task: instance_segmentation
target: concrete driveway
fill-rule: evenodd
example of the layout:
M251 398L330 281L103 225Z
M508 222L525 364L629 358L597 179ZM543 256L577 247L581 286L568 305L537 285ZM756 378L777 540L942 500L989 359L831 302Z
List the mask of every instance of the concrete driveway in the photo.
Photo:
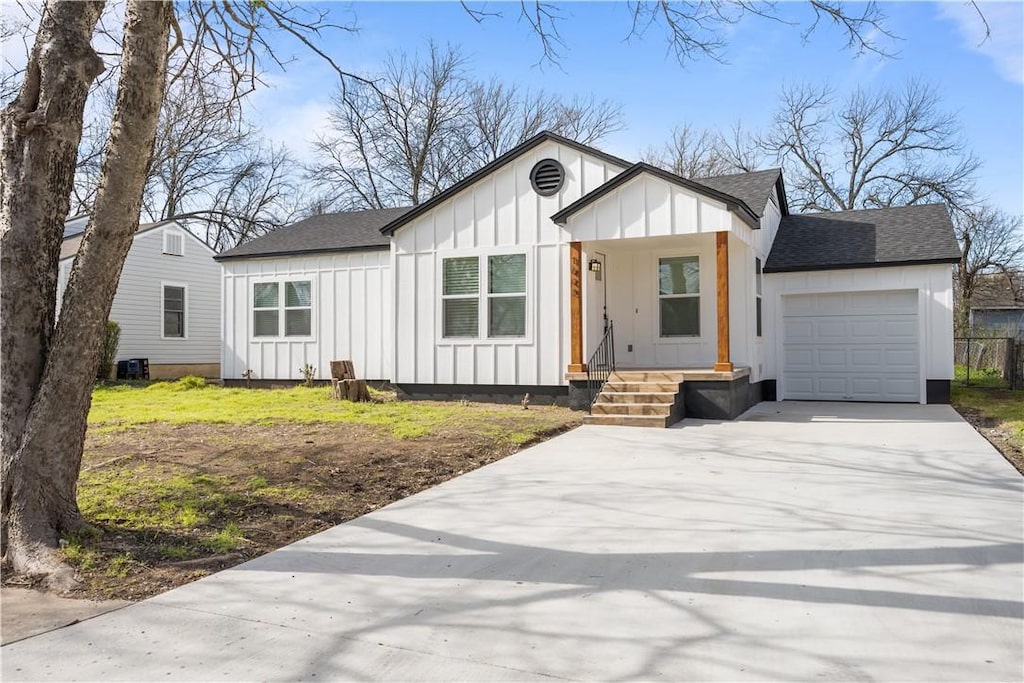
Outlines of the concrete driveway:
M139 604L2 648L2 678L78 680L521 680L548 679L1021 680L1023 631L1022 478L948 406L763 403L737 423L685 421L670 431L588 426L257 560Z

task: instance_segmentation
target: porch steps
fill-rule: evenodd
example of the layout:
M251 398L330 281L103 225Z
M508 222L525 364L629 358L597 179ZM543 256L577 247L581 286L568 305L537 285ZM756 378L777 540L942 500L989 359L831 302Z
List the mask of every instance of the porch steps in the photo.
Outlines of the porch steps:
M683 418L684 412L682 389L683 373L667 371L617 371L612 373L591 409L591 414L584 417L584 424L655 427L667 427Z

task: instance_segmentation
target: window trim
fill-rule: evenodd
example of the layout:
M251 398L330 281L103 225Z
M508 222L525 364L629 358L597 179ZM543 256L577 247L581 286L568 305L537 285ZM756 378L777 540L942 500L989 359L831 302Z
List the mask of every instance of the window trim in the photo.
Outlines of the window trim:
M534 266L534 250L531 246L511 245L506 247L482 247L437 252L435 260L435 344L440 346L495 345L529 345L533 343L535 297L530 293L536 286ZM444 295L443 282L444 260L452 258L465 258L474 257L478 259L479 287L476 295L478 302L478 332L476 337L444 337L443 300L447 298L469 298L474 295ZM488 303L492 296L496 298L524 296L525 300L525 331L523 336L489 336ZM487 260L490 256L509 255L520 254L525 256L525 293L489 294L490 284L489 264Z
M248 318L249 324L248 337L250 342L263 343L273 343L283 341L296 341L307 342L316 340L317 318L317 277L313 274L283 275L272 277L261 277L249 279L248 306L249 313ZM271 307L255 308L255 287L260 284L278 284L278 290L278 330L276 335L264 335L256 336L255 331L255 311L275 310ZM286 335L286 310L310 310L310 333L306 335ZM310 306L290 307L286 306L286 298L285 285L289 282L308 282L310 286Z
M188 283L168 281L161 281L159 292L160 302L159 306L160 314L159 322L160 336L160 340L177 341L184 341L188 339L189 326L188 322L189 300ZM165 307L165 291L167 287L175 288L179 288L183 290L182 312L182 330L183 334L180 336L166 336L165 331L164 316L166 312Z
M185 235L181 229L173 228L165 228L162 232L162 255L181 257L185 257ZM168 250L168 237L173 235L179 238L181 249L180 253L175 253Z
M701 342L704 335L702 296L704 287L703 276L703 265L701 255L698 251L688 251L673 253L655 253L653 259L653 280L656 309L652 317L655 331L654 340L655 344L680 344ZM661 295L659 282L661 259L696 258L698 266L698 283L699 291L695 293ZM661 300L667 298L694 298L698 299L697 318L698 333L694 335L671 335L667 336L662 334L661 313Z

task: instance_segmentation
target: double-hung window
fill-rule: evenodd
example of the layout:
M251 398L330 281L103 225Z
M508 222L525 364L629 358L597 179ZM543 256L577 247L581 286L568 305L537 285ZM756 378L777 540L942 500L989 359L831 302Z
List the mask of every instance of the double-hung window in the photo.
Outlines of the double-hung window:
M475 338L479 336L479 298L480 286L479 259L475 257L444 258L443 266L442 296L443 338Z
M505 254L488 256L488 336L493 338L504 337L526 337L526 254Z
M762 337L762 263L760 258L755 258L755 295L756 337Z
M255 283L253 302L253 335L257 337L279 337L283 329L284 337L311 336L312 293L310 280L297 280L295 281Z
M481 329L486 330L486 338L522 338L526 336L526 300L527 258L523 253L444 258L442 264L442 311L441 315L442 337L446 339L475 339L481 337Z
M163 310L162 333L163 338L185 338L185 306L186 300L185 287L166 285L163 287L162 302Z
M694 256L660 258L658 266L659 318L660 337L694 337L700 335L700 273L699 258Z

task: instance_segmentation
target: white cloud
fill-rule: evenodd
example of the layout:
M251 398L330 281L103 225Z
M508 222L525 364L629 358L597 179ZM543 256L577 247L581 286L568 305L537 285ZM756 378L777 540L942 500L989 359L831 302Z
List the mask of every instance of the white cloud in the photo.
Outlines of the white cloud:
M991 59L998 73L1005 79L1016 84L1024 84L1024 4L1017 2L979 2L978 6L984 17L984 21L972 4L965 2L947 2L939 4L939 17L955 23L962 38L964 47L977 52ZM986 21L991 34L986 39Z
M313 154L311 143L318 134L326 132L329 125L328 119L330 104L327 100L321 101L317 100L274 102L275 94L271 91L265 94L250 119L256 124L266 138L276 144L284 144L300 162L312 162Z

